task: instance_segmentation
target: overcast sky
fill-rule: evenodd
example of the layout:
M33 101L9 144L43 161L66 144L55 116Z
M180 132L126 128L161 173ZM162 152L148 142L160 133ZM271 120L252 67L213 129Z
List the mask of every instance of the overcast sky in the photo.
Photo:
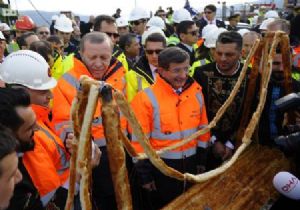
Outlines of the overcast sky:
M125 16L129 14L132 9L137 5L139 7L143 7L151 11L155 12L158 7L161 6L165 9L171 5L174 9L182 8L186 0L30 0L35 6L38 10L51 11L72 10L75 14L90 15L107 14L112 15L117 8L121 8L122 12L121 14ZM29 0L10 0L13 9L24 10L33 10L33 8L29 2ZM198 9L204 6L209 3L213 3L217 5L218 0L211 0L207 1L201 0L190 0L191 7ZM228 4L248 2L253 1L253 0L244 1L242 0L225 0ZM3 0L6 2L8 0Z

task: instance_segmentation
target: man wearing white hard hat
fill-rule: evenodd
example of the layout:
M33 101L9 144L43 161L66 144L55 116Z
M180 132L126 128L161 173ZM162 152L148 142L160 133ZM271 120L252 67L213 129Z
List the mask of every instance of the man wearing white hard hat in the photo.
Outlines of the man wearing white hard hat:
M176 46L180 41L179 37L177 33L177 26L180 22L185 21L192 21L192 18L190 14L187 10L182 8L183 9L181 9L174 11L173 16L173 26L174 32L168 39L167 45L168 47L172 46Z
M136 34L138 39L139 39L140 44L142 45L141 40L142 42L142 36L146 29L146 24L150 17L150 13L146 10L142 8L138 8L138 7L132 10L129 17L129 20L128 20L131 26L132 31ZM140 57L143 53L143 48L141 48L140 51Z
M54 28L56 29L56 35L58 35L64 42L64 55L66 55L66 56L76 52L77 51L77 47L71 42L70 43L71 37L71 35L73 31L72 21L67 17L63 14L59 16L55 22Z
M10 42L11 36L10 38L11 32L10 34L11 30L10 27L5 23L0 23L0 30L3 34L5 38L8 43Z
M116 21L118 32L120 36L125 35L129 33L129 27L128 20L123 17L120 17L116 19Z
M144 9L142 8L134 8L131 12L128 20L132 28L132 31L139 36L141 36L144 32L146 29L146 24L148 20L150 17L150 13Z

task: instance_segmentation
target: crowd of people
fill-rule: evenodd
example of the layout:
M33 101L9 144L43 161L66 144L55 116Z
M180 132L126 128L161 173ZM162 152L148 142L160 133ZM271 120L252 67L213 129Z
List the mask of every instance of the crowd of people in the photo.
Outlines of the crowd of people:
M70 113L72 102L80 86L79 79L84 74L96 80L104 81L124 93L154 150L159 150L179 142L199 130L207 126L227 99L236 83L252 46L255 41L262 38L266 32L282 31L290 36L290 49L284 49L279 46L273 59L271 79L268 90L266 103L257 129L256 136L260 144L273 147L275 138L288 132L284 113L279 112L273 102L290 92L300 92L300 38L299 27L300 7L294 7L290 14L283 16L275 10L262 7L248 19L250 27L246 29L239 27L240 13L232 14L228 19L228 23L216 18L217 7L209 3L198 15L194 16L186 9L173 10L169 7L167 12L160 7L151 18L149 12L142 8L134 8L127 19L121 15L121 9L117 9L113 16L105 15L91 16L87 23L80 20L79 16L72 17L64 14L53 16L51 26L37 26L29 16L21 16L16 22L14 31L5 23L0 23L0 184L0 209L17 210L64 209L69 188L70 162L74 137ZM238 146L241 123L245 118L243 110L247 106L253 108L258 102L259 76L252 101L247 100L247 92L250 87L250 77L252 65L256 61L252 60L248 68L248 74L232 104L214 128L209 132L176 149L161 154L162 160L169 166L183 173L199 174L216 168L233 155ZM134 209L145 210L153 210L161 208L182 194L193 185L166 176L154 167L148 159L136 161L128 156L127 164ZM97 108L93 119L91 131L93 139L93 156L91 163L93 168L91 189L93 209L112 210L117 208L109 164L104 131L102 123L101 111ZM283 49L291 54L291 89L287 90L284 82ZM144 151L126 120L121 114L121 125L123 132L127 134L138 154ZM81 210L78 191L79 186L78 181L74 210Z

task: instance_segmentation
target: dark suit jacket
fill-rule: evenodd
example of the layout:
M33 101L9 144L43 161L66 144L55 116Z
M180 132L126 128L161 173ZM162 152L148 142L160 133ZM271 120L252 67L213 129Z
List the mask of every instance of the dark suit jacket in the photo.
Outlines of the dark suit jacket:
M207 24L206 20L203 18L201 18L196 24L199 28L199 34L202 35L202 30ZM220 20L216 20L216 26L220 28L221 27L226 28L226 26L224 22Z

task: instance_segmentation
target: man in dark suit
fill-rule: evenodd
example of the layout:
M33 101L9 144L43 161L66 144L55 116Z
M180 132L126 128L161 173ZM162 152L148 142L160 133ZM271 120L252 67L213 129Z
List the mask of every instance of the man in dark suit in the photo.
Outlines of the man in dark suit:
M176 46L184 50L189 53L190 59L190 65L192 65L195 60L195 52L193 46L198 40L199 31L194 21L188 21L183 21L178 24L177 28L177 32L180 39L180 43Z
M205 6L204 10L204 14L202 18L197 22L197 26L199 27L199 32L201 35L202 30L205 26L209 24L213 24L217 26L217 27L221 27L225 28L226 27L224 22L216 19L216 11L217 9L215 5L210 4L210 5Z

